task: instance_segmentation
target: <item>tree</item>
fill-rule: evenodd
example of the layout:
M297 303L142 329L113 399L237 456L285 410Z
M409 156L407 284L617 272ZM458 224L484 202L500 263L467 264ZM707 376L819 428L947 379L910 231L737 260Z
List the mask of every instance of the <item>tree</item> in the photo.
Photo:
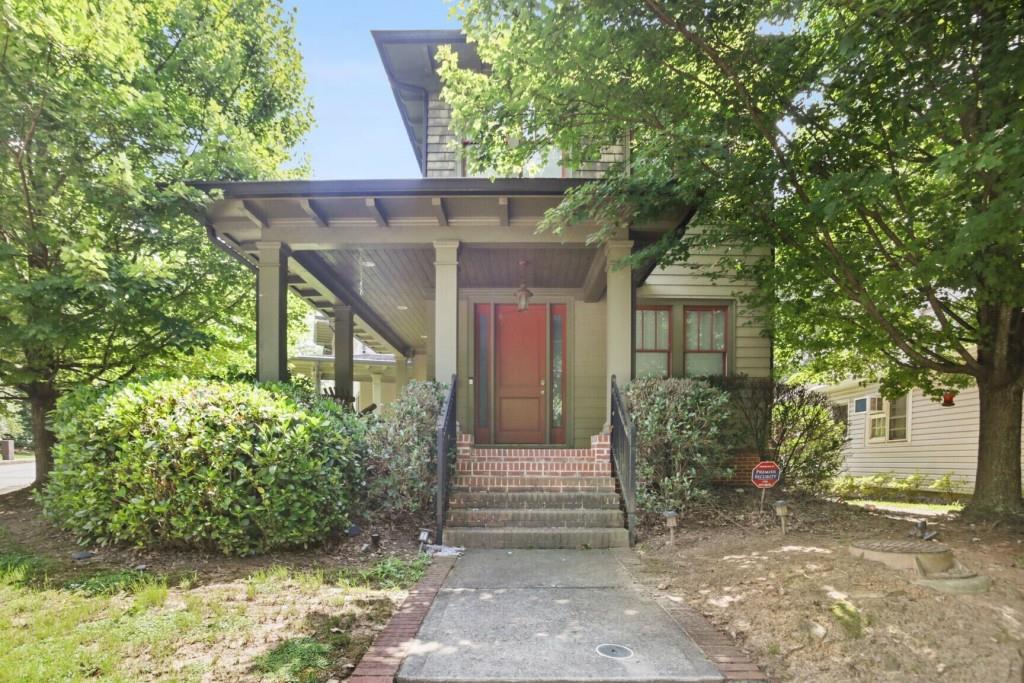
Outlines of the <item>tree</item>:
M456 129L475 144L464 148L471 168L508 172L555 147L569 167L595 157L601 145L627 139L630 157L600 181L575 190L544 222L552 230L587 216L603 222L602 235L675 204L699 206L698 230L666 238L641 254L669 262L711 245L736 244L774 250L774 257L746 270L763 284L760 303L768 307L779 346L800 349L803 361L819 369L879 377L888 396L919 385L931 394L976 383L982 398L978 466L973 512L1022 513L1020 443L1024 363L1024 109L1020 90L1024 65L1024 15L1019 5L1000 1L859 1L708 0L699 3L663 0L467 0L459 5L464 28L490 68L481 74L459 69L450 50L441 69ZM712 274L734 273L739 263L723 257Z
M0 132L5 142L0 158L0 383L31 404L38 482L46 480L53 437L45 419L61 393L70 385L119 379L162 359L205 346L216 328L231 325L232 308L252 291L243 270L209 243L194 217L204 197L185 183L192 178L240 179L280 175L290 149L310 126L310 113L291 18L275 0L10 0L0 6Z

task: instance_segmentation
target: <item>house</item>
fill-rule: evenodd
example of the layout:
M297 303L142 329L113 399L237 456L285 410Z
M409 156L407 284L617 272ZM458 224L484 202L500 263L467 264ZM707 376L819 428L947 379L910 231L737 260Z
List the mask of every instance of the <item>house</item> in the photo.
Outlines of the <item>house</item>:
M848 440L844 448L844 473L853 476L885 474L904 479L916 475L922 475L921 489L926 489L935 481L946 476L957 492L973 493L977 464L979 433L979 401L977 387L969 387L954 396L950 404L927 396L917 388L894 400L882 398L878 383L869 383L859 379L852 379L820 389L835 403L837 415L846 423Z
M379 353L394 355L397 385L411 378L456 382L455 418L462 436L454 491L595 495L587 499L542 500L543 505L582 508L592 502L604 506L614 491L608 445L613 375L623 384L636 374L771 374L771 342L737 296L750 282L713 281L700 271L715 255L705 253L673 267L616 267L619 261L667 232L686 230L695 211L688 206L651 223L632 226L600 245L586 241L597 225L581 223L558 234L535 232L538 222L569 188L595 177L629 153L623 145L609 145L602 157L574 172L550 163L536 176L494 179L467 177L449 126L450 112L441 98L434 56L439 44L451 45L464 65L482 68L473 48L459 31L381 31L373 33L422 178L396 180L205 182L197 185L218 197L206 210L209 239L257 274L258 379L280 380L286 376L285 307L289 288L333 321L333 379L338 392L354 383L353 337ZM503 525L525 525L518 541L488 533L495 521L453 509L455 542L602 545L622 542L623 521L615 508L588 517L579 509L562 513L505 515ZM527 503L497 497L486 504L508 507ZM542 532L552 525L575 530L560 537ZM488 506L471 496L452 505Z

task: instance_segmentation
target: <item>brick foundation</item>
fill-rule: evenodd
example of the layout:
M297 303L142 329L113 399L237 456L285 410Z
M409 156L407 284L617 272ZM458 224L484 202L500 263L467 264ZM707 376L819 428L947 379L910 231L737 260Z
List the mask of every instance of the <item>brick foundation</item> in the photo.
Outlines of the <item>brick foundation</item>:
M751 473L754 467L763 459L771 459L771 455L764 455L758 451L748 450L739 450L735 451L730 461L730 466L733 470L733 474L730 478L716 481L716 483L734 485L751 485Z

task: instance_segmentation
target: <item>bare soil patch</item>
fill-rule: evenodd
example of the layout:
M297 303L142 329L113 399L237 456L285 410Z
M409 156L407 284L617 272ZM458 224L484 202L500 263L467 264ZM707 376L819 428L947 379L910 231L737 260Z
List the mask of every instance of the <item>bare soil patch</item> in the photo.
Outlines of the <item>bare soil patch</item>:
M658 521L647 527L637 550L644 563L639 580L674 599L685 601L734 638L777 681L1022 681L1024 672L1024 529L971 523L952 516L927 516L928 528L940 531L939 541L952 548L961 564L994 580L991 591L974 595L950 595L912 584L915 575L849 555L850 542L867 538L903 540L921 517L892 511L867 510L834 502L790 499L790 532L783 536L768 499L763 517L758 515L758 493L727 491L716 505L681 515L674 545Z

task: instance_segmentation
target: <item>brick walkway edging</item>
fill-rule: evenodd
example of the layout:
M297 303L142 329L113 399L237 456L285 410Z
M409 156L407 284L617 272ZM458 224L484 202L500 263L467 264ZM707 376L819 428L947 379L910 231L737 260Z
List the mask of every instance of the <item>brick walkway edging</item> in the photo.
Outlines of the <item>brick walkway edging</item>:
M730 638L715 627L700 613L685 603L673 600L661 592L649 591L658 603L672 618L723 675L725 680L733 683L763 681L771 680L752 660L748 655L734 645ZM620 562L627 568L636 585L647 587L639 579L636 570L642 562L631 550L620 556Z
M399 609L394 613L385 628L379 632L347 681L351 683L392 683L402 662L406 656L435 597L457 558L435 556L425 574L411 590Z

